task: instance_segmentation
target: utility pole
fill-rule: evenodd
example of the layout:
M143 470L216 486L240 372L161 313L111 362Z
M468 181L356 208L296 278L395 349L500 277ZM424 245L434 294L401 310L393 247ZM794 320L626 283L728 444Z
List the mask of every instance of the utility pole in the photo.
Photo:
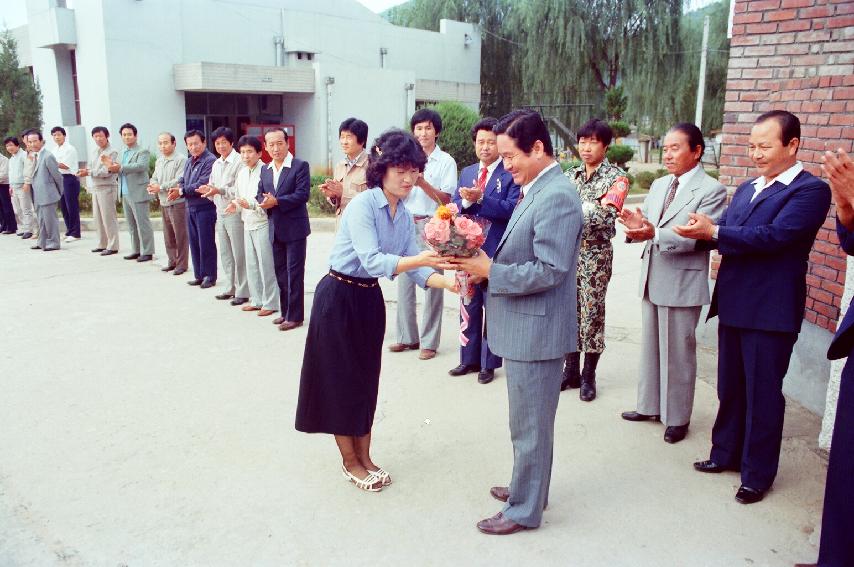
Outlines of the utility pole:
M702 128L702 118L704 99L708 45L710 19L708 15L704 17L703 37L700 64L697 97L695 116L695 123L698 128Z

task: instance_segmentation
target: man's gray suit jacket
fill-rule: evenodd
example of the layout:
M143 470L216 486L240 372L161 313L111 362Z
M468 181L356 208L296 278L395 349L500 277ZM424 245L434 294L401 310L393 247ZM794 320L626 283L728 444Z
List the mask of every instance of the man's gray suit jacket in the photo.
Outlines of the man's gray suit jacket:
M667 211L662 214L662 208L674 176L668 175L654 181L644 202L643 209L644 216L658 228L658 242L646 240L643 251L639 293L642 299L647 292L651 304L666 307L692 307L710 304L709 281L709 251L696 250L697 241L679 236L672 229L676 226L689 224L689 213L704 213L717 222L726 206L727 192L724 186L701 169L688 178L685 186L681 187Z
M557 359L577 350L576 268L583 220L580 199L573 185L557 165L545 173L531 187L515 209L494 255L488 283L489 299L486 303L486 317L490 349L499 356L515 361L533 361Z
M36 206L45 206L56 203L60 200L63 190L63 184L62 175L59 169L57 160L50 151L43 147L38 153L32 180L33 201Z
M127 148L123 151L119 153L119 160L126 162L121 165L120 176L124 174L126 181L126 197L132 202L139 203L146 202L154 198L147 190L149 179L149 170L150 152L136 145L131 148ZM125 152L130 152L126 159L123 158Z

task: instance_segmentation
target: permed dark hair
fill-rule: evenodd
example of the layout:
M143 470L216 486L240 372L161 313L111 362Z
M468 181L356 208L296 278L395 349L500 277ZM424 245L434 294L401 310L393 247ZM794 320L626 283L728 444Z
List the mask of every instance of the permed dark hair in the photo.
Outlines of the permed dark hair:
M402 166L416 167L419 171L423 171L427 161L427 157L417 140L410 134L398 129L390 129L383 133L375 140L370 152L369 161L366 175L368 188L381 187L383 179L389 167Z
M97 126L92 128L91 133L90 135L93 136L97 133L102 133L107 138L111 137L110 136L109 131L106 127L102 126Z
M18 147L22 146L21 145L21 144L17 137L11 136L4 138L4 146L7 144L11 143Z
M477 133L482 130L492 132L494 127L498 122L497 118L491 117L485 117L477 122L471 129L470 133L472 141L476 141Z
M129 129L133 132L134 136L138 136L138 131L135 125L134 125L130 123L126 123L122 125L121 125L119 130L120 134L122 133L124 129Z
M416 125L423 122L431 122L436 132L437 136L442 132L442 119L438 112L429 108L422 108L413 114L410 120L410 130L413 131Z
M695 124L685 122L677 124L670 129L671 132L679 132L687 135L689 147L693 153L699 145L704 153L705 147L705 142L701 131Z
M543 144L544 152L550 156L554 155L552 142L547 127L540 114L536 111L519 109L510 112L501 118L493 130L496 134L504 134L514 140L517 147L526 154L530 154L534 144L538 140Z
M353 117L351 117L344 120L339 127L339 137L343 131L349 132L355 136L357 140L357 143L364 147L367 143L368 131L368 125L363 121Z
M225 138L229 143L229 144L233 145L235 140L234 132L230 128L226 127L218 127L212 132L211 137L212 141L216 142L220 138Z
M63 136L67 136L66 130L63 127L59 126L55 126L50 131L51 135L58 132L62 133Z
M257 137L246 135L244 135L239 138L237 145L238 150L245 146L249 146L253 148L256 152L261 153L262 151L262 145L260 141Z
M576 135L577 139L584 138L593 138L601 143L605 146L609 146L613 138L613 131L606 121L600 119L594 118L585 123L578 131Z
M787 146L793 138L797 138L800 142L801 138L800 120L795 115L790 112L782 110L772 110L762 114L757 118L755 123L757 124L773 119L777 121L781 128L782 134L782 145Z

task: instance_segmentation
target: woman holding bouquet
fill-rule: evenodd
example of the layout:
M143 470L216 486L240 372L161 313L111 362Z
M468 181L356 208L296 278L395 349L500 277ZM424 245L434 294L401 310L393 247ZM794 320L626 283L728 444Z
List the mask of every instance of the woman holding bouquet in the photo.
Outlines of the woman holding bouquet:
M376 492L392 482L388 473L372 461L370 454L371 432L377 401L382 349L386 320L384 301L377 277L392 278L406 271L422 287L453 289L454 283L434 270L442 261L434 251L422 251L416 239L412 216L403 204L424 169L426 156L418 143L411 135L399 130L388 130L376 140L370 154L367 175L368 190L357 195L344 211L330 257L330 270L316 287L304 355L295 425L300 432L333 434L341 454L343 475L361 489Z

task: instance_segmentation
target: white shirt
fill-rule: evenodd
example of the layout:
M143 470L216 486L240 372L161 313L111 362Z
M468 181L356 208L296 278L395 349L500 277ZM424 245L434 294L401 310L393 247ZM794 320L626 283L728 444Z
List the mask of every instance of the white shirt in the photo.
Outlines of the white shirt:
M230 200L234 198L235 184L238 172L244 167L239 153L232 149L231 153L224 157L218 158L213 164L209 180L209 185L217 188L221 193L214 196L213 200L217 208L217 212L219 216L223 216L225 208Z
M548 171L559 165L557 161L553 161L550 165L546 166L535 178L521 187L521 194L524 196L531 187Z
M241 207L238 210L244 223L244 231L252 231L267 225L268 221L268 217L266 211L262 209L256 199L259 185L261 171L265 166L260 160L252 170L248 166L244 166L237 174L236 187L236 199L245 199L249 204L250 208L246 209Z
M427 182L436 189L453 196L457 184L457 169L455 159L437 145L428 157L424 172L424 177ZM419 187L414 187L404 201L406 207L413 216L429 216L433 214L438 206L437 202L429 196Z
M289 151L282 164L282 166L277 169L275 163L275 161L271 161L268 166L272 169L273 175L273 184L274 190L278 187L278 183L280 174L284 168L289 168L292 166L293 156Z
M500 157L491 164L486 166L480 161L478 167L476 180L479 180L482 168L486 167L487 171L487 176L484 185L484 190L496 169L501 161ZM462 203L464 208L470 207L473 203L463 198Z
M8 172L10 185L15 186L23 185L24 181L24 176L23 174L26 157L26 150L20 149L16 153L9 158L9 168Z
M673 201L675 201L679 194L688 182L698 171L702 170L701 164L699 162L695 167L688 171L677 177L678 183L676 191L674 195ZM659 238L659 228L655 226L655 232L653 240L654 244L658 244ZM661 211L662 217L666 211ZM669 193L669 185L667 191ZM666 198L667 192L665 195L665 200Z
M802 162L798 161L795 164L771 180L766 180L764 176L760 176L751 183L754 185L754 193L751 198L751 202L765 189L777 181L787 186L791 184L794 179L803 169Z
M63 144L52 151L52 152L58 163L64 164L69 167L65 170L60 166L59 172L65 175L75 175L79 167L78 156L77 149L66 140Z

